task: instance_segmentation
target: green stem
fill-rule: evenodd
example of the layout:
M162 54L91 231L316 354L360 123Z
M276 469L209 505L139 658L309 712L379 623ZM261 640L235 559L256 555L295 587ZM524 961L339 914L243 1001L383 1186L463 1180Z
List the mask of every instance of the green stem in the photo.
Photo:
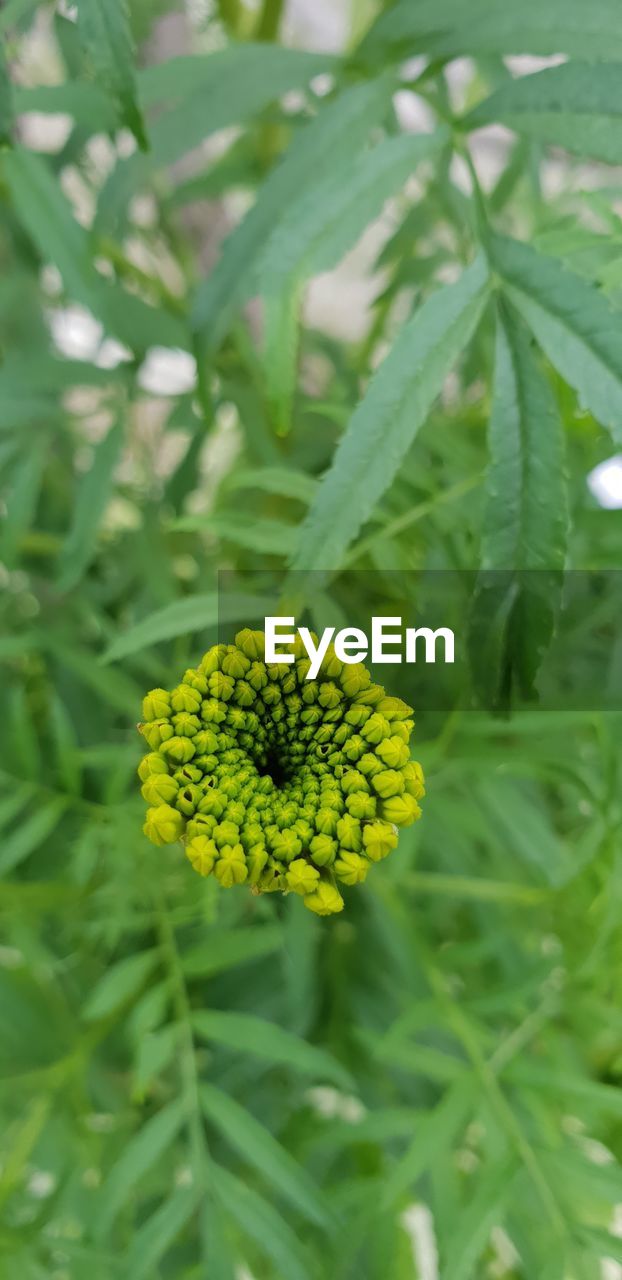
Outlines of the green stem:
M283 12L284 4L283 0L264 0L256 32L256 39L262 41L274 41L277 37Z

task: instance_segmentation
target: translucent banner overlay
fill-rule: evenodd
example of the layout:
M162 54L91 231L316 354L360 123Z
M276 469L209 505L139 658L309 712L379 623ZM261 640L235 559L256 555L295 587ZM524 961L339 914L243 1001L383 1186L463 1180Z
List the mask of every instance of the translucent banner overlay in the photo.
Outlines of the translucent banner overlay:
M264 629L266 617L294 618L294 627L308 627L319 637L332 628L331 642L350 646L345 651L367 663L375 680L416 707L418 712L447 712L457 708L507 712L519 709L602 711L622 710L622 571L512 572L439 571L409 572L344 571L332 578L326 573L279 574L261 570L240 574L220 572L218 641L228 643L242 626ZM368 641L367 652L360 636L339 635L356 629ZM278 642L284 652L292 647Z

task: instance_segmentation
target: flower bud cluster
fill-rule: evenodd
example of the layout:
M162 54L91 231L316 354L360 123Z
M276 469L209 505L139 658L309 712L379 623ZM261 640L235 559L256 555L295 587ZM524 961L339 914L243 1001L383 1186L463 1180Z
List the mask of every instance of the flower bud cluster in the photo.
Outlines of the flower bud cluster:
M246 883L256 892L298 892L309 909L323 916L343 910L340 885L355 885L365 879L372 864L386 857L396 847L398 828L412 824L420 815L418 800L424 795L422 767L411 759L408 745L413 726L412 709L373 682L364 664L343 664L329 646L316 680L308 680L309 660L298 638L293 647L294 663L266 664L263 631L241 630L232 645L215 645L171 692L155 688L144 698L141 732L149 748L138 769L148 810L143 831L156 846L182 839L191 865L202 877L212 874L224 888Z

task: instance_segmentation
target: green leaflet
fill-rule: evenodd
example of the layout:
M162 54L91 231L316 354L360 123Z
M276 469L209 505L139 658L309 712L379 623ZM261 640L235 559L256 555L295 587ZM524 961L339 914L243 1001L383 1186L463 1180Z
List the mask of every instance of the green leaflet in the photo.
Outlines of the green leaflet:
M170 1103L140 1127L124 1148L117 1162L111 1169L103 1188L99 1205L99 1215L97 1225L97 1238L103 1239L135 1186L163 1155L173 1143L184 1121L185 1111L184 1101L177 1099Z
M7 142L10 138L10 134L13 112L13 92L7 69L3 47L0 44L0 143Z
M540 254L529 246L510 239L494 236L491 241L490 250L492 264L501 277L506 292L525 319L548 358L562 376L578 393L580 400L610 432L619 444L622 440L622 327L619 314L596 288L567 269L556 259Z
M314 1274L312 1264L305 1247L295 1232L267 1200L222 1166L212 1164L210 1172L212 1183L225 1212L236 1221L244 1233L255 1242L265 1256L272 1260L276 1268L276 1275L285 1277L289 1280L310 1280Z
M299 549L292 562L293 570L337 569L348 546L394 478L403 459L443 385L444 379L474 332L488 296L488 274L481 256L466 270L458 282L433 294L402 329L391 351L372 380L366 394L353 415L301 530Z
M145 151L148 146L143 119L137 100L133 50L126 0L78 0L78 27L102 86L106 88L118 104L120 119L132 131L140 148Z
M482 540L482 568L469 621L469 652L476 687L487 704L508 706L516 683L526 696L531 696L540 662L552 639L561 590L561 572L565 562L567 527L567 503L563 428L555 400L522 321L505 305L501 306L498 318L492 412L489 433L490 464L486 482L486 504Z
M588 6L581 0L525 0L520 5L499 3L499 0L473 0L467 5L461 0L403 0L380 16L362 43L357 56L373 62L392 53L396 58L422 52L448 57L464 54L522 54L549 55L565 53L582 58L616 61L622 57L622 33L618 0L596 0Z
M281 950L283 946L283 933L278 925L256 925L225 930L212 929L206 938L183 953L180 958L183 971L187 977L210 977L241 964L245 964Z
M303 280L313 273L331 268L354 246L368 225L379 215L386 200L400 190L419 162L435 155L448 140L449 132L442 128L430 135L387 138L314 185L287 209L270 239L259 264L260 290L265 302L264 345L263 358L269 410L276 434L285 435L290 429L296 381L298 323Z
M79 486L73 513L73 522L59 560L59 589L65 591L75 586L87 568L96 550L98 529L112 490L114 471L120 455L124 436L123 423L119 420L112 427L96 449L92 464Z
M381 122L389 107L393 81L391 77L380 77L367 83L356 85L342 92L335 100L321 107L313 121L297 132L291 146L261 187L255 204L226 242L219 263L198 289L193 312L193 325L202 345L209 349L216 347L226 331L232 315L242 300L252 293L255 266L284 212L306 187L310 172L317 183L325 174L337 171L364 144L373 125Z
M431 1111L413 1121L413 1137L405 1153L394 1166L387 1178L383 1192L383 1205L387 1208L393 1207L407 1192L414 1197L416 1183L421 1176L440 1155L454 1146L472 1116L475 1094L474 1085L470 1076L461 1077L447 1091L441 1102Z
M473 129L495 122L499 122L535 140L563 147L572 152L614 164L622 163L622 140L620 134L622 115L622 81L618 65L603 65L596 71L592 65L574 62L546 69L536 74L509 81L472 111L463 121L464 128Z
M109 663L176 636L204 630L222 623L250 622L263 617L275 603L268 598L243 594L219 597L218 591L202 595L189 596L154 612L118 637L104 654L103 661Z
M317 1187L307 1172L253 1115L230 1096L209 1084L202 1084L200 1090L201 1105L207 1119L237 1151L244 1161L256 1167L275 1189L292 1207L317 1226L326 1227L330 1222L330 1215Z
M449 132L441 126L435 133L387 138L318 181L285 211L262 256L259 267L262 279L262 291L273 289L275 280L285 281L303 271L308 274L332 268L357 241L369 223L379 215L386 200L400 190L417 165L422 161L436 156L449 140Z
M153 971L160 958L156 949L133 954L118 961L108 968L91 992L83 1011L83 1016L88 1022L107 1017L139 992L147 978Z
M129 1280L145 1280L154 1275L154 1271L163 1255L173 1243L199 1205L202 1193L200 1186L184 1187L173 1190L169 1198L136 1231L126 1257L123 1275Z
M153 153L157 165L168 165L202 143L206 136L229 125L238 123L256 115L283 93L307 84L312 77L333 68L335 60L331 55L284 48L275 44L240 44L204 57L175 59L161 67L152 69L146 79L149 95L173 99L173 107L161 115L151 129Z
M486 483L487 504L483 532L482 569L546 570L562 568L565 560L567 513L563 432L554 396L533 349L528 332L518 317L505 307L500 311L497 333L492 413L489 434L490 466Z
M47 840L59 823L67 807L65 799L51 799L37 808L8 833L4 835L0 852L0 875L4 876L20 865Z
M478 1262L489 1239L491 1230L503 1216L503 1211L512 1191L518 1170L516 1160L506 1157L490 1167L486 1176L480 1179L476 1190L465 1210L458 1215L453 1227L452 1236L443 1272L444 1280L467 1280L479 1272Z
M93 266L93 246L90 235L75 219L70 205L46 161L36 153L17 146L1 156L1 172L10 192L15 211L44 261L54 263L60 272L67 292L94 313L106 328L132 349L142 353L151 345L188 346L185 327L178 317L148 305L137 295L129 293L116 283L104 279Z
M320 1080L329 1080L339 1086L347 1088L353 1086L348 1071L326 1051L311 1044L274 1023L251 1014L212 1010L198 1010L193 1017L193 1024L197 1034L202 1038L257 1057L273 1065L287 1066L293 1070Z

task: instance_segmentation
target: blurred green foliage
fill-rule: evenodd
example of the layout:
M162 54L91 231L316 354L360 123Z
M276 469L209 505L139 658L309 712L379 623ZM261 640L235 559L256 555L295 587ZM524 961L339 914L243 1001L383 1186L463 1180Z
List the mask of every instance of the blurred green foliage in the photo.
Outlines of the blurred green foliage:
M135 780L140 695L195 662L217 633L217 570L232 570L237 591L221 624L251 623L264 572L318 568L326 577L313 605L317 622L340 606L340 571L373 570L381 597L419 569L617 567L621 516L595 506L585 476L622 438L622 241L618 188L622 24L618 0L429 0L354 5L348 49L339 55L292 47L280 1L192 6L193 22L165 3L88 0L66 7L9 0L0 12L4 76L0 93L0 461L1 465L0 1046L0 1275L15 1280L249 1280L466 1280L470 1277L593 1280L622 1257L619 1229L622 1194L621 778L619 718L604 712L521 712L508 721L460 711L421 722L416 746L429 782L424 818L334 923L312 919L298 900L266 900L197 880L177 849L153 850L141 836L142 807ZM348 273L324 278L324 306L309 304L308 280L336 267L367 229L362 273L373 285L348 293ZM572 61L539 71L506 57L562 54ZM512 134L478 134L491 121Z

